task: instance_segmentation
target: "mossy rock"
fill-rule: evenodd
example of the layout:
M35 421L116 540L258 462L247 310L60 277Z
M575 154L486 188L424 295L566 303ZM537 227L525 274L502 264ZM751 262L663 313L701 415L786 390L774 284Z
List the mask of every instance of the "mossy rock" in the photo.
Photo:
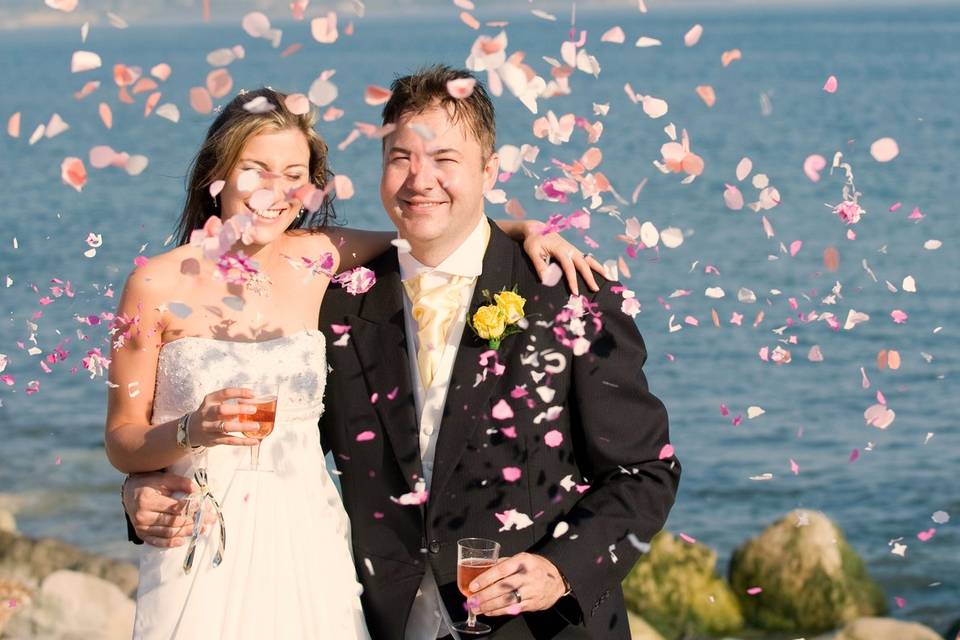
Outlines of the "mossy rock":
M735 632L743 628L743 618L736 598L724 581L715 574L716 552L700 543L689 544L666 532L660 532L651 542L651 550L641 558L622 584L627 607L641 616L666 638L670 640L693 635L718 636Z
M871 579L863 561L846 541L841 530L821 512L796 510L773 524L758 536L745 543L734 552L730 565L730 583L739 600L748 624L761 629L814 633L835 629L857 618L881 615L886 612L885 597L879 585ZM749 596L748 589L760 587L762 592Z

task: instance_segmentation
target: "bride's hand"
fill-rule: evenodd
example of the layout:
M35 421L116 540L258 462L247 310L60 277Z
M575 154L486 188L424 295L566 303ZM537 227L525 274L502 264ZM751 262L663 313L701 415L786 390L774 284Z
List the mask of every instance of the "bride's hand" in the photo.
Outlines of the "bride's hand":
M552 257L562 269L571 293L578 296L577 272L581 275L592 291L598 291L599 287L592 272L604 274L603 266L593 257L585 254L556 232L542 233L543 223L535 221L527 221L525 229L523 248L530 257L542 281L548 269L548 259Z
M190 417L187 427L190 445L207 447L216 445L251 446L258 444L258 439L237 436L230 433L257 432L260 426L255 422L239 422L236 417L242 414L253 414L257 409L252 405L243 403L241 399L254 397L252 390L240 388L225 388L206 395L200 406Z

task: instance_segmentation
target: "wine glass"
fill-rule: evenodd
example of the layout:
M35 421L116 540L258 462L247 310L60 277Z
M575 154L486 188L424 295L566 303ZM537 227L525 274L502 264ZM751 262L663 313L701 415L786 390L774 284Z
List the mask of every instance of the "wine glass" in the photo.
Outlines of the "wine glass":
M495 565L499 557L500 543L491 540L480 538L466 538L458 541L457 581L459 590L467 599L468 619L464 622L455 623L453 627L458 633L470 635L481 635L491 632L491 626L477 621L476 614L470 604L470 600L474 594L469 588L470 583L481 574Z
M274 429L275 424L278 396L278 390L276 386L266 385L256 385L253 389L255 397L242 399L243 404L255 406L255 412L251 414L239 414L236 418L239 423L257 423L259 428L254 432L245 432L244 436L257 439L258 443L250 447L250 469L254 471L259 470L259 454L261 441L271 434ZM232 399L233 402L238 402L238 399Z

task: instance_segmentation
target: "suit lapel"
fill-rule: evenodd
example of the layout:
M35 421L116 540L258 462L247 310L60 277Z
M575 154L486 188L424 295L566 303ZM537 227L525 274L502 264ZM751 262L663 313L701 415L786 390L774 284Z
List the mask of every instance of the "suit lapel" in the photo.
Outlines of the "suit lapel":
M465 327L454 363L439 431L430 495L438 495L462 456L471 437L482 420L481 416L488 413L488 400L495 386L496 375L488 373L485 380L478 382L478 375L482 370L479 361L481 354L489 349L487 343L479 339L469 327ZM482 272L477 281L471 303L467 310L468 317L481 305L486 304L482 291L488 290L491 295L518 283L515 243L496 226L488 221L491 226L491 236L483 261ZM520 336L511 336L502 341L498 354L500 361L505 362L511 349L520 342Z
M396 252L391 249L374 263L377 282L364 297L359 316L350 318L352 339L369 391L378 394L375 409L411 491L415 489L415 478L423 476L419 447L418 430L404 323L403 294ZM389 397L395 388L397 392L392 401Z

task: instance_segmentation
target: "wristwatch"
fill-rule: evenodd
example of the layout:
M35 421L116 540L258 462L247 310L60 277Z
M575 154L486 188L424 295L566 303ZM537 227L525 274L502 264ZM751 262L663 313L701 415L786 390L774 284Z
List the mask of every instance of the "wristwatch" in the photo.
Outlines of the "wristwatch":
M191 413L186 413L178 419L176 433L176 441L178 448L185 449L191 448L189 440L188 426Z

